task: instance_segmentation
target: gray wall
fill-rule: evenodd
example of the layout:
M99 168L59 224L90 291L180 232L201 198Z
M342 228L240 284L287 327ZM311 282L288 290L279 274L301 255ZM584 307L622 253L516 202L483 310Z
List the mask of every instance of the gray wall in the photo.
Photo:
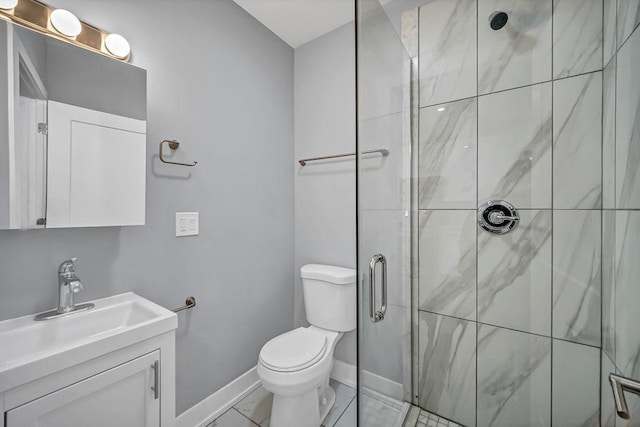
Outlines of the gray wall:
M295 159L351 152L355 151L355 67L354 24L350 23L305 44L295 50ZM320 263L356 268L355 163L353 157L342 160L309 163L304 168L295 162L295 322L297 327L306 324L299 272L301 266L308 263ZM334 357L351 364L356 364L356 333L346 333L337 346Z
M56 270L59 262L73 256L79 257L78 272L86 289L80 296L81 301L131 291L167 307L180 306L190 294L198 299L198 307L180 314L177 338L177 410L179 414L255 365L260 348L268 339L292 328L293 310L293 162L293 50L229 0L208 1L191 0L186 8L169 1L50 0L49 5L70 9L89 23L126 36L133 48L132 63L148 70L148 137L147 218L145 227L17 231L0 231L0 320L53 308L56 303ZM175 159L200 161L196 168L187 169L159 163L157 156L158 143L161 138L176 138L183 142ZM176 211L200 211L200 237L175 238L173 217Z

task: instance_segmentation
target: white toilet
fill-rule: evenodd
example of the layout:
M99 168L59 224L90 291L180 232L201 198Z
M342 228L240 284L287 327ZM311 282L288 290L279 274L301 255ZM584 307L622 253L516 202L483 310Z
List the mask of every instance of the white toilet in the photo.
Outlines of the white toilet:
M329 377L333 363L333 354L336 344L343 334L356 328L356 270L326 265L311 264L301 267L301 278L307 319L311 325L307 328L302 327L273 338L262 347L257 368L257 372L265 388L274 394L270 423L270 427L318 427L335 402L335 392L329 385Z

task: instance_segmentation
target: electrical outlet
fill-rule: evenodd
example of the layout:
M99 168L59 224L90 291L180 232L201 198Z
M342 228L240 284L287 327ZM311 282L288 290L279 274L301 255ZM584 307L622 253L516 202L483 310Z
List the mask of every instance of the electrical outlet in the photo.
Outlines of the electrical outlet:
M199 235L199 212L177 212L175 225L176 229L176 237L188 236Z

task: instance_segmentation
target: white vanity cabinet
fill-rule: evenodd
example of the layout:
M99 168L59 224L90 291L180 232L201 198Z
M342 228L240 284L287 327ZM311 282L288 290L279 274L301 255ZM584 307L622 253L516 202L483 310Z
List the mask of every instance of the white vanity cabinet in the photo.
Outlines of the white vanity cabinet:
M154 391L160 387L156 382L156 369L159 369L160 351L155 351L42 397L6 412L6 427L66 427L74 425L100 427L123 426L155 427L160 426L160 397Z
M0 411L0 427L173 427L175 422L175 333L177 318L175 314L139 296L129 293L94 301L95 309L61 318L39 322L34 321L32 315L0 323ZM13 341L15 345L3 346Z

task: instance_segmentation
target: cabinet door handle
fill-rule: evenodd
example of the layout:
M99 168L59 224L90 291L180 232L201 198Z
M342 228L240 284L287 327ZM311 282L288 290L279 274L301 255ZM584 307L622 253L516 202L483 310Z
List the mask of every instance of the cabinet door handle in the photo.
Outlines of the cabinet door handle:
M160 388L160 381L159 374L160 376L159 367L159 361L156 360L151 366L154 372L154 384L151 388L152 391L154 391L154 399L158 399L159 398Z

